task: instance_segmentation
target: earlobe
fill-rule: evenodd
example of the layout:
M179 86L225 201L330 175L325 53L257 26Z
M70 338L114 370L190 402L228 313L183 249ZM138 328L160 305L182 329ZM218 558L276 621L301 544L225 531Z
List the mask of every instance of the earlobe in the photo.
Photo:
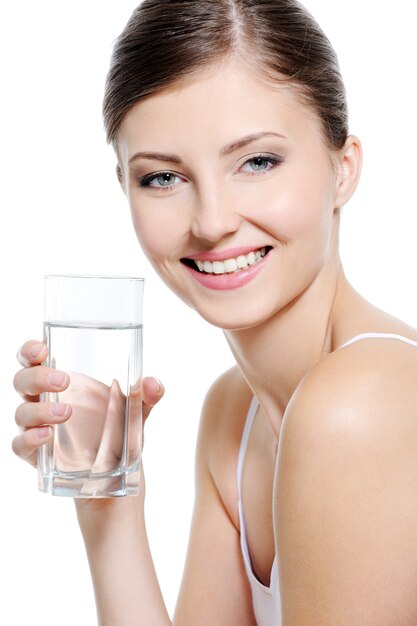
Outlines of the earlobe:
M347 203L355 191L359 182L362 166L362 148L360 140L356 136L350 135L347 139L345 145L339 153L339 168L336 196L336 207L340 208Z

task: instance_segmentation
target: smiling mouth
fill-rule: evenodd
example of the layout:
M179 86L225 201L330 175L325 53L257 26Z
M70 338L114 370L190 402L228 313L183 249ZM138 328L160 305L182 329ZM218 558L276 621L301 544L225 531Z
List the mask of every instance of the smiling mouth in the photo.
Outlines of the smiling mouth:
M235 273L240 272L256 264L269 253L272 248L270 245L254 250L245 255L240 255L236 257L226 259L223 261L205 261L182 258L181 262L191 268L205 274L214 274L218 275Z

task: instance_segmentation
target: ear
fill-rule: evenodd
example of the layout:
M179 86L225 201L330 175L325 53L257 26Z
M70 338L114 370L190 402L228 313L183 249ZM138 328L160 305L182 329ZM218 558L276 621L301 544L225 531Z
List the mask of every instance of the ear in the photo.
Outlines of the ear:
M340 208L347 203L354 193L359 182L362 166L362 148L360 140L355 136L349 135L343 148L338 152L336 157L337 165L337 179L335 201L335 208Z

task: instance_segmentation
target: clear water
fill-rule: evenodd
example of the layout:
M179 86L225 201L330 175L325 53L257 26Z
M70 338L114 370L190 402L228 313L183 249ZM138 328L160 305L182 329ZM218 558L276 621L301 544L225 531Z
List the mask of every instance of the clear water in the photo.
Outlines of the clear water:
M61 393L48 393L41 395L44 401L69 403L72 407L72 414L67 422L54 426L53 440L41 448L38 459L39 484L40 490L57 495L66 495L74 497L102 497L132 495L138 493L142 436L141 403L140 389L142 372L142 326L124 326L84 325L77 323L62 325L46 323L44 327L44 337L49 349L49 357L45 365L70 374L70 384L68 389Z

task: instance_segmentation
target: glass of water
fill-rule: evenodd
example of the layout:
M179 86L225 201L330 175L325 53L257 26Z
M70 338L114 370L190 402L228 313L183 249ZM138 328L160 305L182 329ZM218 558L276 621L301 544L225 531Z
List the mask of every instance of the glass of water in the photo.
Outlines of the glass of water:
M53 426L54 437L39 450L38 461L39 490L54 495L91 498L133 495L138 494L142 443L141 388L142 366L142 307L144 278L79 275L47 275L45 279L45 299L44 340L48 347L48 358L43 365L69 373L70 385L64 392L42 394L42 401L69 403L72 407L72 416L64 423Z

